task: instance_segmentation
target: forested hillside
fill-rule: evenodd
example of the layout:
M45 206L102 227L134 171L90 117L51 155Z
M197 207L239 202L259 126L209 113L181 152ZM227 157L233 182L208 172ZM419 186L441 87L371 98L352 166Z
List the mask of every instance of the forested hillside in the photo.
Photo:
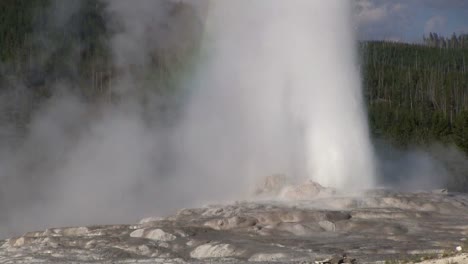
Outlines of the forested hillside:
M89 66L103 66L109 51L105 45L105 41L108 36L108 31L104 20L103 3L91 0L85 0L79 1L79 7L67 6L67 2L46 0L4 0L1 5L0 32L0 58L4 65L9 67L2 70L2 77L22 77L36 85L47 80L47 78L65 78L76 81L85 77ZM55 12L64 12L63 17L56 17Z
M436 141L446 143L454 143L468 153L468 48L449 47L443 48L419 45L379 42L362 43L363 67L363 80L366 98L368 103L370 123L374 136L387 138L402 146L424 144Z
M65 86L76 95L81 96L86 102L119 99L112 87L112 81L125 73L138 74L139 88L159 89L158 93L165 93L168 88L173 88L178 74L187 63L197 46L197 39L193 35L199 35L200 22L194 20L194 11L187 5L177 2L170 2L164 7L172 15L163 22L159 21L155 23L154 28L148 28L148 42L159 43L150 37L155 31L165 38L164 45L151 47L147 64L143 66L130 63L118 66L113 60L112 38L124 31L124 25L116 19L116 15L106 9L106 2L97 0L80 0L72 1L50 0L3 0L0 9L0 126L16 127L21 132L27 125L31 116L46 99L51 97L55 90ZM0 135L4 132L0 128ZM184 36L179 38L173 35Z
M454 35L450 38L443 38L432 32L421 45L381 42L367 42L361 44L361 60L365 95L368 105L370 126L375 137L387 139L402 147L410 145L424 145L433 142L454 143L468 154L468 37ZM0 10L0 92L12 94L21 82L22 92L29 95L28 100L21 104L13 103L8 107L2 105L2 119L23 124L36 104L51 94L52 84L61 79L70 83L76 92L89 100L106 95L111 92L104 88L114 78L118 78L119 71L113 65L109 55L111 51L108 45L109 38L119 29L107 27L105 17L113 14L105 14L105 5L99 1L81 0L79 9L67 18L60 20L52 19L51 10L68 7L59 6L62 1L42 0L2 0ZM173 56L160 49L153 55L151 72L146 73L150 79L172 74L170 64L184 64L183 56ZM174 16L188 14L179 6L173 9Z

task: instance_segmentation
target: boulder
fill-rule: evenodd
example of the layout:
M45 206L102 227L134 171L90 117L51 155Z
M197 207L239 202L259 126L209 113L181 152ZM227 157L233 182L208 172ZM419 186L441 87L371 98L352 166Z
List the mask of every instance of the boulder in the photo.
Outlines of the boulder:
M207 243L209 244L204 244L197 247L190 253L190 257L197 259L220 258L236 257L241 256L244 252L229 244L215 243Z
M13 244L13 247L21 247L25 245L26 241L24 237L19 237L18 240L17 238Z
M168 241L172 241L176 239L176 238L177 237L172 234L166 232L161 229L146 230L144 229L139 229L130 233L130 237L141 238L145 238L157 241L167 242Z
M334 232L336 231L336 227L334 223L326 220L322 221L318 221L320 222L318 223L321 228L328 232Z
M172 241L176 239L176 238L177 237L172 234L168 233L160 229L155 229L150 231L145 235L145 239L146 238L158 241L165 241L163 242Z
M314 181L308 180L303 184L295 186L289 186L285 188L282 192L280 196L285 199L292 200L304 200L311 199L317 197L320 193L326 189L322 186Z
M142 238L144 235L144 231L146 230L142 229L138 229L130 233L130 237L138 238Z

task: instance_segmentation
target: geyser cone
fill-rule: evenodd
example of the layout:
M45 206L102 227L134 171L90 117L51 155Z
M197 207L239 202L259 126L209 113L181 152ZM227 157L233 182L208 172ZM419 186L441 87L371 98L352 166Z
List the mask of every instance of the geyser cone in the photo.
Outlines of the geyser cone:
M203 44L205 61L197 76L199 87L193 98L190 113L193 117L202 115L219 129L224 127L229 138L214 144L211 130L198 125L192 126L191 130L206 130L197 133L207 135L205 141L199 138L197 142L206 142L205 148L213 147L214 151L231 153L229 163L234 163L236 182L245 181L240 175L256 177L278 172L306 175L324 186L340 188L365 188L373 185L374 172L373 157L362 99L358 66L356 62L351 1L333 0L283 0L231 1L211 1L207 14L206 29Z

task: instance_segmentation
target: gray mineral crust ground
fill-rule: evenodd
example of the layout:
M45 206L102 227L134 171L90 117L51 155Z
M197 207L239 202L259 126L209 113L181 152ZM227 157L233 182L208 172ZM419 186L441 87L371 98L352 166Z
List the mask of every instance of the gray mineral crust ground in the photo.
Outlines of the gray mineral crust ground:
M175 215L164 218L147 218L137 224L59 228L51 228L44 231L26 233L22 236L0 241L0 263L315 263L347 253L349 263L352 257L359 263L384 263L391 260L417 259L451 253L459 246L466 250L468 233L468 195L438 191L405 193L387 190L374 190L358 196L334 194L318 195L312 198L302 200L296 195L294 200L268 200L246 201L181 210ZM456 263L468 263L468 258L464 255Z

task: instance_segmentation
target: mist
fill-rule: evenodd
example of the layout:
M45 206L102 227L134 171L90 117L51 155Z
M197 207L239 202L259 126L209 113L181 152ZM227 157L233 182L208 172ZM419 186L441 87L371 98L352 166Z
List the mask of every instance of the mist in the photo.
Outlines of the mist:
M0 97L2 110L21 107L34 109L31 115L22 117L25 121L22 133L6 121L1 125L0 170L0 237L18 235L26 231L51 227L99 224L132 223L144 217L170 214L182 208L226 201L249 199L256 182L269 175L280 173L299 180L311 179L325 186L357 190L375 186L382 170L385 177L400 173L402 167L412 166L413 162L377 163L369 134L357 60L352 3L339 0L318 1L300 0L239 0L199 1L107 0L105 4L106 24L111 33L106 41L115 74L101 88L107 93L98 100L89 100L76 90L79 85L95 85L58 79L51 84L51 96L39 105L32 105L32 99L23 79L13 83ZM65 14L59 10L66 4L57 0L50 10L54 27L66 27L67 22L80 7L76 2ZM164 66L165 71L152 74L154 63ZM171 63L183 65L177 73L165 65ZM67 65L73 67L78 64L73 56ZM151 81L158 74L164 76L163 80ZM169 81L176 88L167 93ZM420 166L430 168L429 161ZM57 48L50 42L50 50Z
M208 27L205 38L214 42L209 50L211 58L203 69L204 75L203 94L216 95L208 104L223 103L217 106L232 115L229 120L224 119L222 126L234 126L245 129L241 137L249 140L246 145L251 146L242 157L250 157L252 176L275 172L284 172L289 175L312 179L326 186L341 188L364 188L373 186L375 172L372 149L369 138L356 55L351 2L335 1L296 1L288 2L276 1L234 2L221 1L212 4L208 19ZM224 98L231 98L227 105Z
M201 27L200 21L193 21L193 16L188 16L188 21L168 16L174 8L170 1L142 1L128 6L128 1L109 1L106 6L107 25L113 34L107 42L117 74L107 86L100 85L99 89L108 89L107 95L100 100L89 100L77 92L76 85L97 85L78 83L58 77L50 86L52 95L38 105L33 104L23 80L11 84L1 98L8 104L3 105L3 109L23 113L28 106L32 115L24 114L24 129L8 126L8 119L2 127L3 132L0 164L1 196L0 236L18 235L22 232L56 226L65 226L137 222L142 217L169 213L184 206L194 206L211 197L210 190L217 190L204 185L205 191L191 189L204 179L189 173L190 169L176 170L179 166L183 166L182 159L176 156L185 146L179 145L176 125L183 111L174 98L184 98L181 94L162 94L157 92L165 89L165 82L148 82L144 77L150 70L150 59L156 53L167 53L165 58L181 56L184 47L172 47L192 37L181 33L181 28L196 34L196 26ZM69 26L74 14L80 10L80 1L74 1L65 14L59 10L67 3L56 1L47 11L53 15L46 27L54 29ZM44 50L44 56L51 55L56 47L53 41L42 35L37 40L49 43L49 50ZM78 65L77 57L71 56L66 65ZM78 53L81 48L78 42L73 47ZM188 7L186 13L196 9Z
M382 187L391 188L406 191L424 191L440 189L446 189L452 192L464 192L464 186L466 186L466 172L468 168L466 154L455 146L439 143L434 143L423 146L411 146L404 148L394 146L387 141L380 139L375 139L376 158L379 174L377 184Z
M243 157L245 135L236 134L243 128L230 127L215 127L210 124L209 115L217 109L194 98L211 95L196 89L199 78L190 63L175 73L169 65L179 63L199 46L208 2L189 3L177 1L140 1L136 4L125 1L106 1L105 14L107 26L112 34L106 43L116 75L104 85L99 79L88 84L58 77L50 84L51 96L39 104L31 106L27 88L23 80L11 85L1 99L12 104L12 109L19 112L29 112L17 105L23 99L25 107L31 107L31 115L24 114L24 129L3 126L4 134L0 157L1 198L0 237L18 235L23 232L57 226L75 226L97 224L133 223L144 217L166 215L184 207L199 206L209 203L240 199L249 193L243 175L248 157ZM65 28L81 8L80 2L73 4L66 14L60 11L65 4L57 0L47 11L54 15L46 24L47 29ZM78 92L77 85L88 85L106 92L99 100L90 100ZM48 57L57 48L54 42L41 35L37 40L49 43L50 49L43 53ZM166 70L157 74L168 76L152 77L155 63ZM78 57L72 56L66 65L79 65ZM71 46L78 54L81 49L79 42ZM219 113L221 120L229 116L228 110ZM194 51L193 60L202 61L200 54ZM176 91L162 93L170 87L176 86Z

